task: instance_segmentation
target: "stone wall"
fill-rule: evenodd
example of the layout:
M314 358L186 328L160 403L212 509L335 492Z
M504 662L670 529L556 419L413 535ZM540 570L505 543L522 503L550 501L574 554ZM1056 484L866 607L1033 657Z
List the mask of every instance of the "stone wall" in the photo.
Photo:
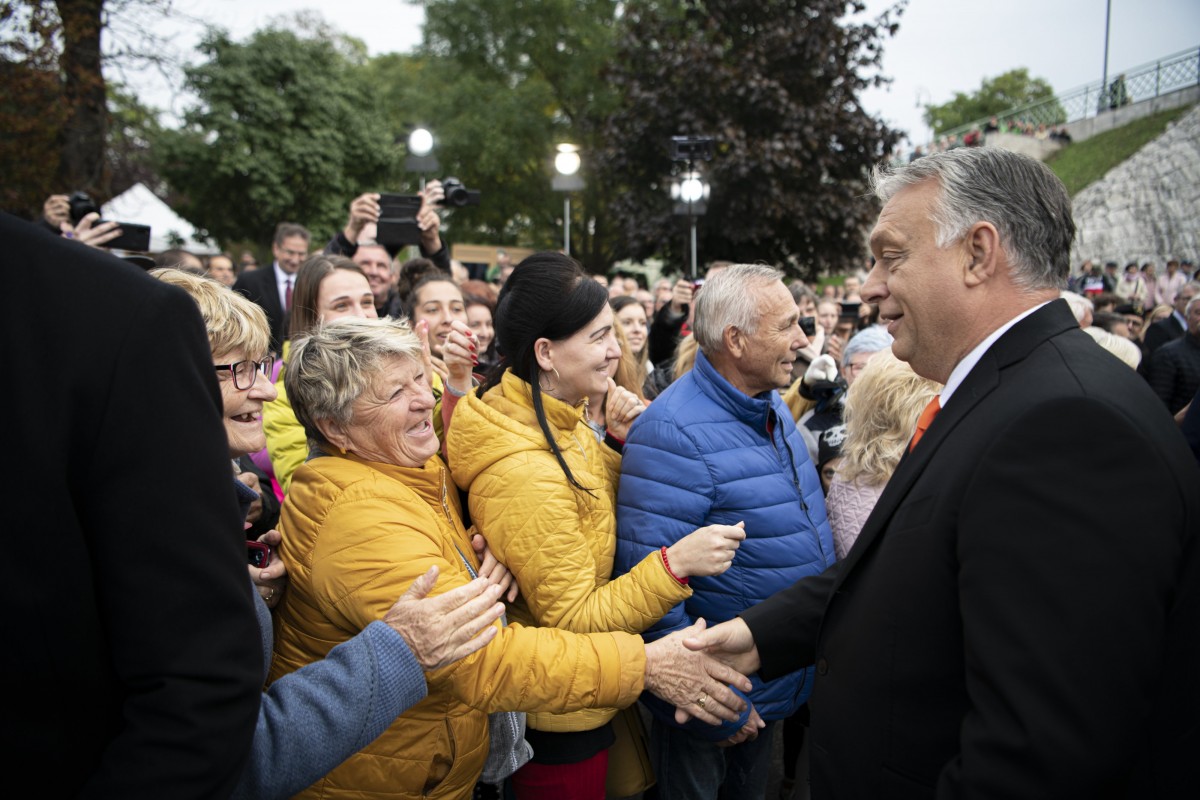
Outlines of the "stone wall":
M1171 258L1200 260L1200 105L1174 123L1160 136L1075 197L1073 205L1077 234L1071 262L1075 270L1085 260L1118 262L1123 267L1128 262L1154 262L1162 272L1162 263Z

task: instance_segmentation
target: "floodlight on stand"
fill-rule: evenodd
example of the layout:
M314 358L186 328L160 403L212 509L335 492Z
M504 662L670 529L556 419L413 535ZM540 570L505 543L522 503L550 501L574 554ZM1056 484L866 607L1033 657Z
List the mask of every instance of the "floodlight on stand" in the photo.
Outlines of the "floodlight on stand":
M571 211L570 192L579 191L585 188L585 184L578 172L581 166L581 159L578 146L567 143L563 143L556 146L557 153L554 159L554 167L557 174L552 178L552 190L564 192L564 202L563 225L564 242L563 253L570 255L570 233Z
M420 173L420 189L424 192L425 184L425 174L437 171L441 167L432 153L434 143L432 134L428 129L421 127L413 130L408 139L408 154L405 161L405 167L408 171Z
M410 134L408 142L409 151L413 156L424 157L431 153L433 146L433 138L431 132L424 128L417 128Z

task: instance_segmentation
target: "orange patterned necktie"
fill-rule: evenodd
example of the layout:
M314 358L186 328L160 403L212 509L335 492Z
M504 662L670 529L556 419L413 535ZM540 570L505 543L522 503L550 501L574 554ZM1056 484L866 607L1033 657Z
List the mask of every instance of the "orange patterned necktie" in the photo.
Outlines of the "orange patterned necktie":
M940 410L940 396L935 395L923 410L918 420L915 432L909 447L909 453L913 450Z

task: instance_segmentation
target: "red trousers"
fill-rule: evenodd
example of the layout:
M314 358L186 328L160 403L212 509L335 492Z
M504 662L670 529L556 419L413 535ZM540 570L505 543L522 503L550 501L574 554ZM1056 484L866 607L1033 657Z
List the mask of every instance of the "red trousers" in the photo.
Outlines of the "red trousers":
M548 765L529 762L511 776L510 781L518 800L605 800L605 789L609 750L605 749L585 761L567 764Z

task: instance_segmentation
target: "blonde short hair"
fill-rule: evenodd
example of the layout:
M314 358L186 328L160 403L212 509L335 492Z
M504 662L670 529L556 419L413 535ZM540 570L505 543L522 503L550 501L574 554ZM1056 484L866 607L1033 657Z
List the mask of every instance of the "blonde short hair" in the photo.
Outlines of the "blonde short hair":
M889 346L872 356L847 392L844 414L846 437L841 451L842 461L838 468L839 477L848 482L858 481L875 487L887 482L911 440L921 412L930 399L941 390L943 385L917 375L907 363L895 358Z
M419 338L404 320L346 317L326 323L292 341L284 377L286 391L297 419L301 422L310 441L321 443L327 442L316 424L316 420L329 420L346 427L352 422L352 405L373 382L385 362L396 357L420 361L423 356L423 349Z
M270 342L270 330L265 313L258 305L214 279L173 268L158 268L149 272L152 276L166 283L179 287L189 294L199 307L206 329L212 354L217 358L241 349L250 359L267 355Z

